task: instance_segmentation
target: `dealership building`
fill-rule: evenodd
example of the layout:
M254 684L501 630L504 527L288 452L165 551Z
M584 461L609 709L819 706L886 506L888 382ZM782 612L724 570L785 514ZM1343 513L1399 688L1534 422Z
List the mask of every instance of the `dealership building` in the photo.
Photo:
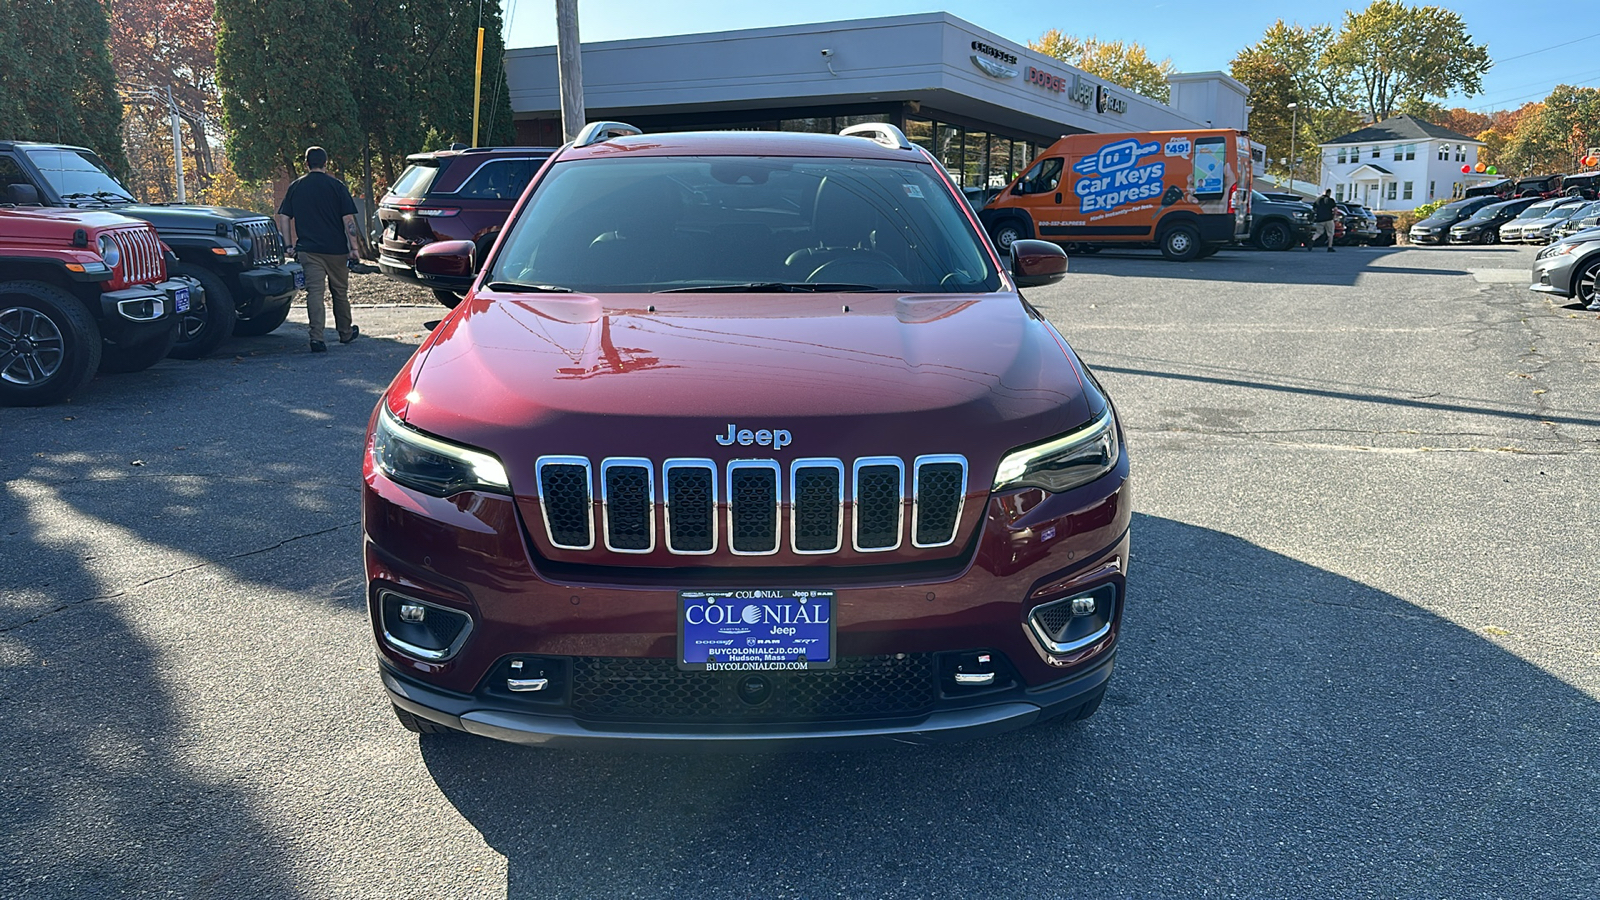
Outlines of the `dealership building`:
M1164 104L1114 85L943 12L915 15L583 44L582 65L587 119L625 121L649 132L695 130L769 130L831 132L862 122L891 122L933 153L965 187L1003 186L1036 154L1063 134L1248 127L1247 87L1220 71L1170 75L1172 103ZM552 146L561 143L560 100L555 47L508 49L504 64L519 144Z

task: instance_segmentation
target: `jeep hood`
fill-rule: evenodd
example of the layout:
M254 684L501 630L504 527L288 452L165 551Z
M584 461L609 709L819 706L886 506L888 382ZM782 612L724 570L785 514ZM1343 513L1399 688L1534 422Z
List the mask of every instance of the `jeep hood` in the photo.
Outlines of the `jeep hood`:
M1103 405L1064 342L1014 294L845 294L768 294L589 296L490 295L469 300L439 326L410 369L407 398L390 400L410 424L430 433L493 451L513 470L529 471L539 455L740 458L856 457L870 455L965 454L978 472L994 466L1005 451L1079 426ZM784 429L794 437L788 449L720 444L731 428L738 430Z
M111 207L110 211L148 221L162 232L190 232L215 235L218 224L231 225L242 220L259 220L267 217L262 214L240 209L214 206L174 206L139 204Z

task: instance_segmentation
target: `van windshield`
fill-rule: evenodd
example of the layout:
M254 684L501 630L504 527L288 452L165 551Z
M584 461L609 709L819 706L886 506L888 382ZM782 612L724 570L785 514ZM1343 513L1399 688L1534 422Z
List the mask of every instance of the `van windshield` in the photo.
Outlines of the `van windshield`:
M980 236L936 172L929 166L895 161L836 158L713 157L595 158L560 163L540 182L498 251L486 283L501 282L505 290L561 288L589 293L719 290L874 290L904 292L993 292L1001 283Z

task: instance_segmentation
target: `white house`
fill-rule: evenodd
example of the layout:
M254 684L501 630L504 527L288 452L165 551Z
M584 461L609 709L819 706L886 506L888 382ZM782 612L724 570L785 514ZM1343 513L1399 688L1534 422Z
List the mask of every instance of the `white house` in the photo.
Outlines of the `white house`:
M1434 200L1460 196L1466 187L1479 182L1497 180L1502 176L1476 173L1482 142L1408 115L1399 115L1321 144L1321 188L1333 190L1336 199L1357 202L1371 209L1405 211ZM1464 174L1463 166L1474 170Z

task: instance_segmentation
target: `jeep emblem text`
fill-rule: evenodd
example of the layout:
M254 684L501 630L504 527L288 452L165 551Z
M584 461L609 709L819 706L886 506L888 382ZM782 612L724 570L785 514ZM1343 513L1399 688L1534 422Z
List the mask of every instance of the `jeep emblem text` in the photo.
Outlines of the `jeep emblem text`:
M764 430L737 429L735 424L729 423L726 434L718 434L714 436L719 445L730 446L736 443L742 446L749 446L753 444L781 449L792 443L792 436L789 431L780 429Z

